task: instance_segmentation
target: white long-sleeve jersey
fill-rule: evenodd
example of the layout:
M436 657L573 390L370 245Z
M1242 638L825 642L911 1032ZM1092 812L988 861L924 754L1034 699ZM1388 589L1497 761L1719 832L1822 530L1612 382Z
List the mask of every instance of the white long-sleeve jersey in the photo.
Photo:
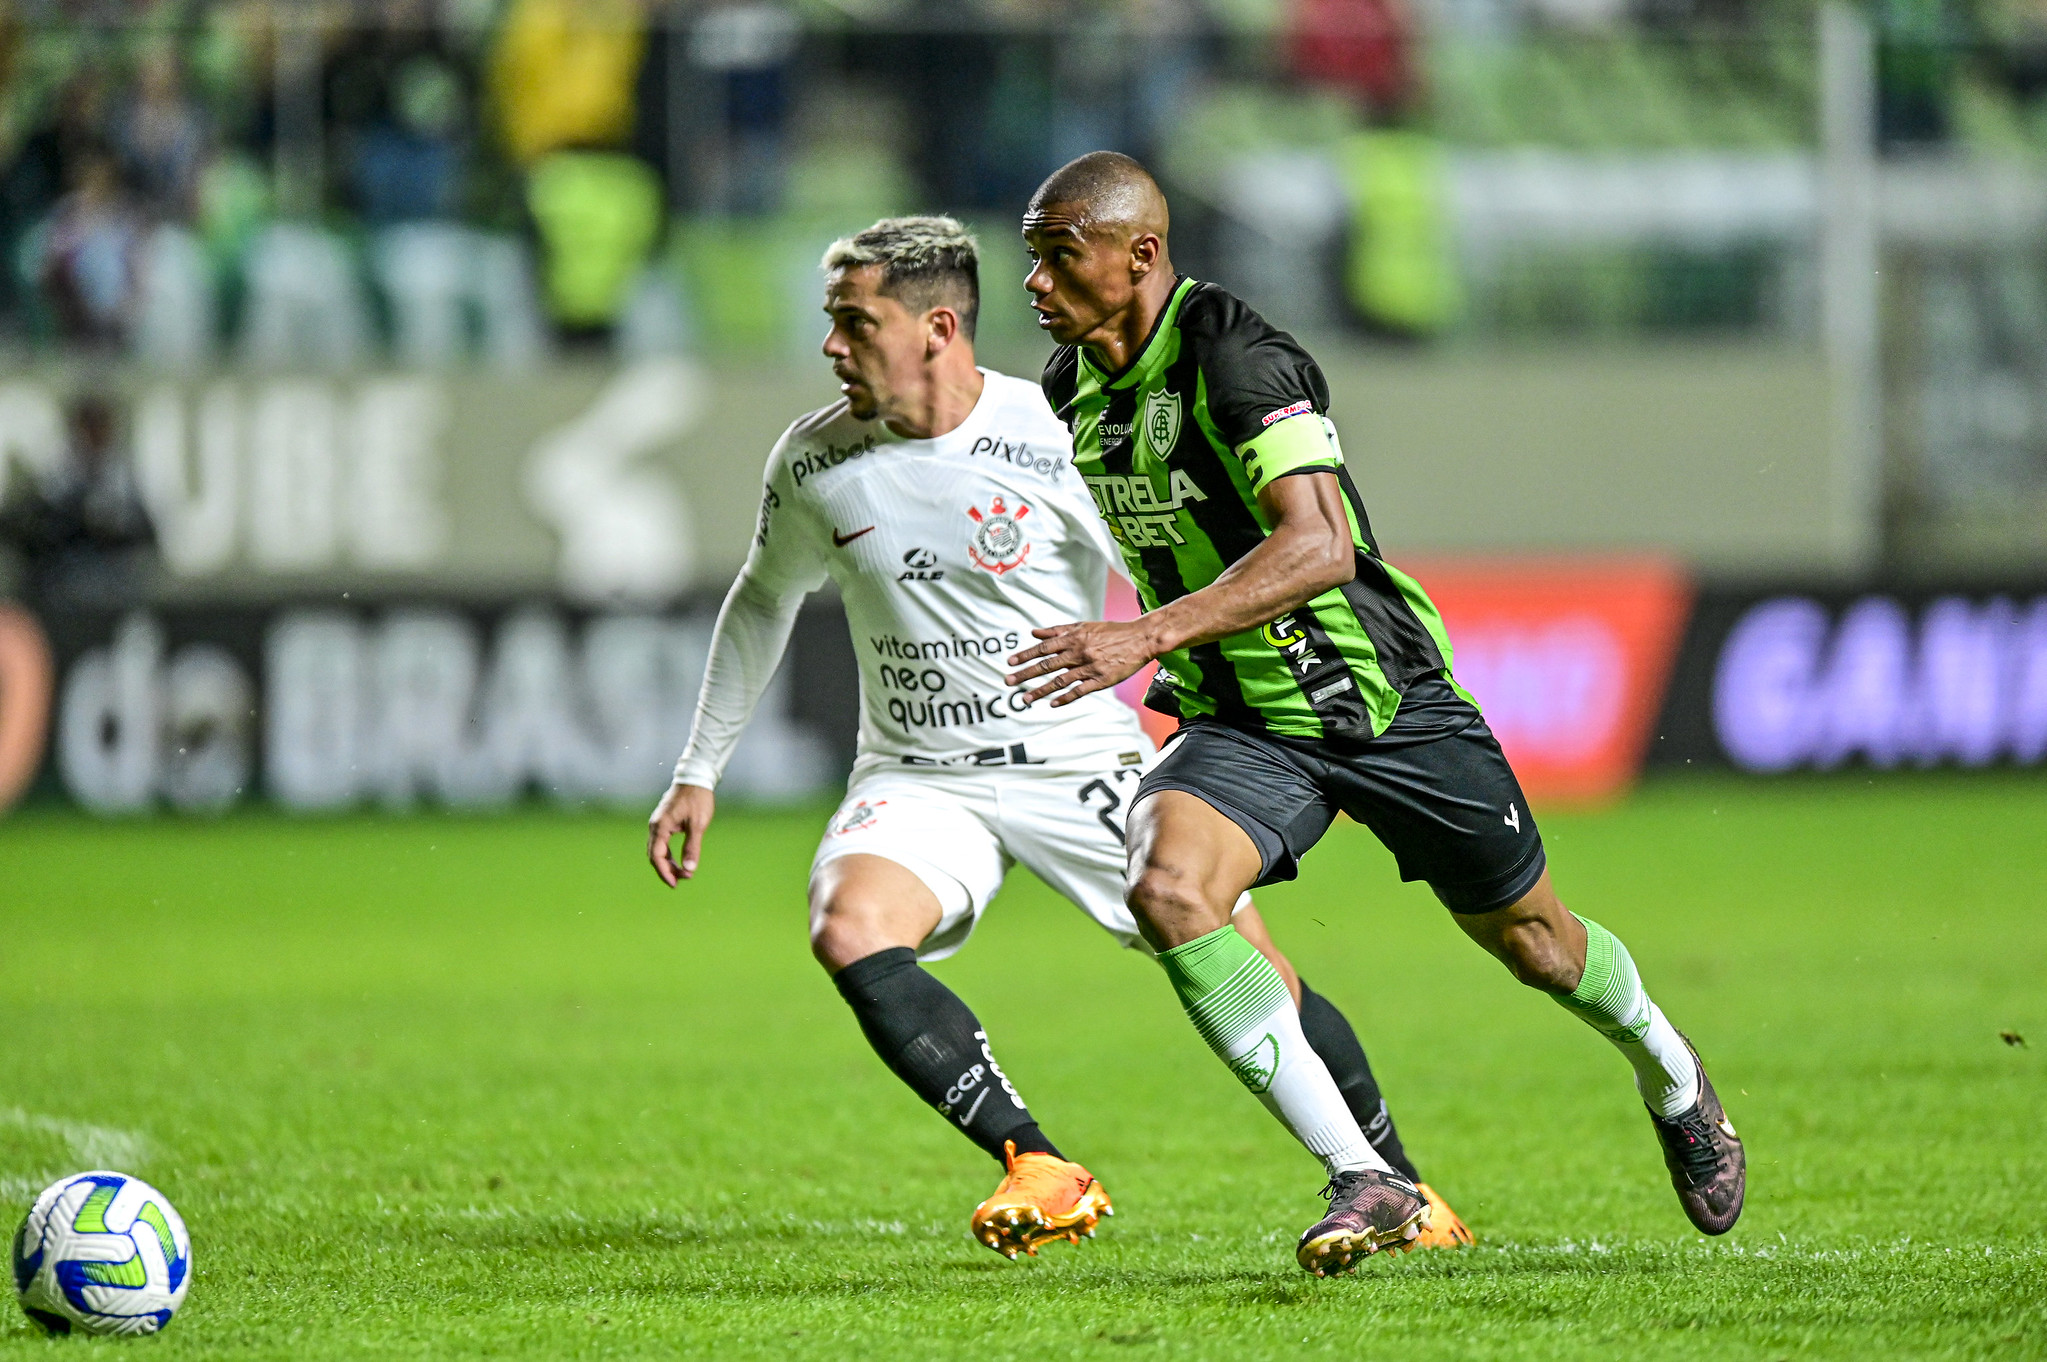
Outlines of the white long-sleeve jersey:
M1107 573L1117 555L1072 460L1070 438L1036 384L984 370L985 389L960 427L933 440L902 439L880 422L856 420L844 399L792 423L769 456L754 543L718 619L689 744L676 769L676 781L713 787L781 658L801 599L829 577L839 584L860 669L862 708L856 773L886 764L967 768L1019 764L1080 771L1134 763L1152 750L1132 711L1107 690L1061 708L1021 705L1020 691L1003 683L1009 656L1032 643L1031 628L1102 617Z

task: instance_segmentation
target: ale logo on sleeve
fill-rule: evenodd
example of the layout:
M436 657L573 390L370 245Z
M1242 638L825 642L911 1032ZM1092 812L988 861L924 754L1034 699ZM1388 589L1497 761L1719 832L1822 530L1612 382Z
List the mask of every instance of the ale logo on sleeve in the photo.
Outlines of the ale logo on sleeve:
M1011 508L998 493L984 509L970 506L966 512L975 526L968 551L971 561L977 566L999 576L1021 565L1028 556L1031 547L1019 522L1031 512L1028 504L1020 501Z
M1179 440L1182 424L1182 405L1179 395L1160 388L1147 393L1143 403L1141 425L1145 440L1151 452L1160 459L1168 458Z

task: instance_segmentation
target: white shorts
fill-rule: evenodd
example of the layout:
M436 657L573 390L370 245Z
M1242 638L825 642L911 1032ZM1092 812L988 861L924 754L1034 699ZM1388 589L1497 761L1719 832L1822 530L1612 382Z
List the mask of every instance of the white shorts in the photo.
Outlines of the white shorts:
M885 767L856 777L828 827L813 862L812 879L827 862L848 854L873 854L903 865L930 887L942 907L941 922L918 948L920 960L944 959L964 945L1013 864L1021 863L1128 947L1149 951L1123 898L1126 860L1122 829L1145 766L1112 766L1094 774L1044 774L1023 766L982 769Z

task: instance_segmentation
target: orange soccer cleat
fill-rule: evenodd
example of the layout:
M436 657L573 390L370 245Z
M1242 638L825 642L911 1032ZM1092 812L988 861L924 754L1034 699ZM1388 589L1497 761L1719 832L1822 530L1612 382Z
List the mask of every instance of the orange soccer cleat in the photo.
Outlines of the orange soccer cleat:
M1412 1248L1459 1248L1473 1245L1475 1241L1473 1234L1440 1194L1424 1181L1416 1184L1433 1209L1432 1221L1412 1243Z
M1100 1216L1114 1214L1108 1194L1083 1166L1048 1154L1035 1152L1017 1155L1013 1141L1005 1141L1006 1175L993 1194L976 1209L970 1222L973 1238L1012 1260L1021 1252L1036 1256L1038 1246L1062 1238L1078 1245L1083 1236L1092 1238Z

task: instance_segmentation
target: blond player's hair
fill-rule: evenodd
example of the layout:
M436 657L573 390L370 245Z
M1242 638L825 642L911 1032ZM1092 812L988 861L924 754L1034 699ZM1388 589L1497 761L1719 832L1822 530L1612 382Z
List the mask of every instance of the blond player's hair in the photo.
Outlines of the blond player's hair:
M911 216L884 219L861 231L831 243L821 262L826 273L877 265L882 269L880 291L919 311L946 305L959 315L962 332L970 341L974 336L979 304L977 241L961 222L949 216Z

